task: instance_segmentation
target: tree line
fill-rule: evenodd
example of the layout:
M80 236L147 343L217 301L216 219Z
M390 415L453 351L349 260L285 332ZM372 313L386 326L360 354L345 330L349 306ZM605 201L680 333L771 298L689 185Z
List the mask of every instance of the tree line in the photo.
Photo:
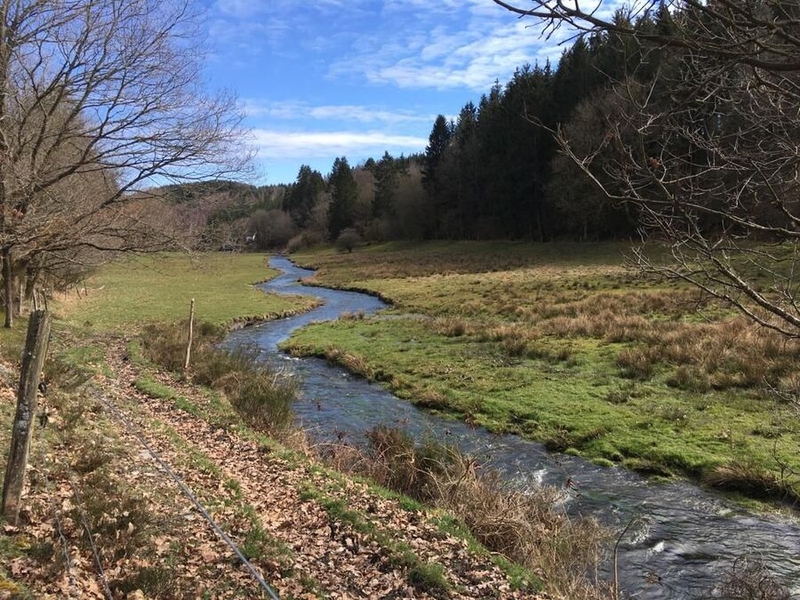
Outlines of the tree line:
M433 123L425 153L396 157L387 154L351 168L345 157L338 157L327 175L302 165L295 182L286 187L281 205L270 212L271 231L261 214L264 245L283 245L291 239L308 245L338 238L344 230L367 240L404 239L514 239L538 241L565 239L594 240L635 236L638 225L637 212L624 202L611 200L558 146L557 137L563 133L587 150L608 134L608 116L620 100L622 82L651 83L666 63L663 54L615 33L600 31L579 37L563 54L555 69L549 63L520 66L505 85L497 83L476 102L468 101L453 120L440 114ZM666 9L642 15L634 23L620 10L613 21L640 31L668 29L673 18Z
M532 0L516 3L493 1L518 17L530 19L546 37L566 26L577 33L573 45L565 50L556 68L547 63L520 67L506 85L495 84L477 103L467 102L452 121L441 115L434 122L424 154L395 159L388 154L352 169L341 156L327 178L305 166L286 193L280 210L290 217L285 223L296 231L291 246L339 237L377 239L513 239L532 240L634 238L650 243L633 251L644 270L687 282L735 307L757 322L791 337L800 337L797 273L800 265L800 205L795 198L800 187L800 128L796 113L800 93L800 4L765 0L653 0L620 9L611 17L571 4ZM646 252L657 244L668 248L654 258Z

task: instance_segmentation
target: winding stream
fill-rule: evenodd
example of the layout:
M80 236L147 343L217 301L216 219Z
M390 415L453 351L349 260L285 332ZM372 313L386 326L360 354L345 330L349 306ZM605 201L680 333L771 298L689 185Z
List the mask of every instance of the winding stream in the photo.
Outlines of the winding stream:
M371 384L319 359L291 359L277 348L293 331L312 322L334 320L343 312L375 313L387 306L371 295L299 285L298 279L312 275L313 271L299 268L283 257L273 257L269 264L284 273L260 287L265 291L318 297L325 304L301 315L233 332L225 344L230 347L247 343L258 346L265 361L293 370L302 380L302 399L294 406L298 421L318 439L340 437L353 442L362 441L364 432L377 424L399 425L416 435L432 434L447 437L468 453L481 457L510 480L521 485L548 484L563 488L568 476L573 484L563 495L563 506L571 515L590 515L620 531L631 518L637 519L620 546L619 567L621 588L633 599L709 598L721 572L729 568L734 558L746 553L762 561L791 590L792 598L800 598L800 522L785 517L754 514L684 481L656 484L616 467L602 468L576 457L547 452L541 445L513 435L496 435L456 422L435 417L396 397L378 385Z

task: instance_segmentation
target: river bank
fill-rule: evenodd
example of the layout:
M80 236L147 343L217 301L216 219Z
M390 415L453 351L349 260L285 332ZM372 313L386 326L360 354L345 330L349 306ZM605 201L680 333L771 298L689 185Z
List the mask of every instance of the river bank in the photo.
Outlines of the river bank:
M342 311L365 316L386 308L370 296L300 286L296 282L311 276L311 271L295 267L286 259L274 259L270 264L286 273L263 287L269 291L314 295L324 293L327 303L297 319L290 319L231 334L229 345L254 344L262 349L264 360L285 365L303 381L303 399L295 410L304 427L323 439L338 438L358 443L364 432L380 424L401 426L421 438L449 439L522 486L547 484L564 490L563 502L570 514L596 517L618 531L631 524L628 538L621 539L619 562L622 588L628 593L656 599L710 593L740 556L750 554L765 558L766 564L790 586L800 578L800 566L793 551L800 543L800 528L795 520L753 514L684 482L653 483L617 468L600 468L577 457L548 453L544 447L512 435L499 436L456 421L438 419L360 378L349 376L320 360L286 361L286 357L276 351L281 340L296 330L301 336L307 323L336 318ZM370 318L344 318L346 325L368 322Z
M650 476L683 476L754 499L796 505L800 491L800 422L795 405L786 401L798 365L795 343L756 327L692 289L648 279L624 267L623 244L504 244L435 243L374 246L350 254L322 251L292 256L302 266L319 267L310 282L342 289L364 289L393 301L386 319L351 319L303 328L286 346L293 354L318 356L341 362L364 377L382 382L401 398L499 433L514 433L544 443L550 449L579 455L604 465L617 464Z

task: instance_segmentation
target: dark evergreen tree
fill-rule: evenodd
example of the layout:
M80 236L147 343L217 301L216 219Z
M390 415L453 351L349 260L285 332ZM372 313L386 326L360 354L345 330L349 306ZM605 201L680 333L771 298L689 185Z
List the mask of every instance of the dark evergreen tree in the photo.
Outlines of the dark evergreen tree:
M453 133L453 125L442 115L438 115L434 123L425 152L423 166L423 185L432 202L434 215L433 222L427 233L427 237L437 237L441 235L440 229L445 203L443 178L440 169L442 165L442 161L450 144Z
M302 165L299 171L296 182L284 196L283 209L290 214L295 224L299 227L306 227L312 211L325 189L325 183L321 174L307 165Z
M547 224L552 211L545 198L545 190L549 163L553 154L552 135L542 127L552 126L552 116L555 111L551 100L552 84L549 64L544 68L526 66L516 71L512 79L508 84L502 99L503 114L505 119L507 149L505 160L505 173L508 189L499 206L500 212L499 216L506 237L540 240L552 238L552 228Z
M476 225L476 236L483 239L504 237L497 215L497 204L509 191L508 182L505 176L507 146L506 137L507 130L502 105L502 87L496 82L488 94L481 97L478 108L477 148L480 171L478 177L482 194L479 209L482 218Z
M430 195L435 195L436 191L436 170L449 145L452 138L453 126L443 115L438 115L434 123L429 139L429 143L425 150L423 165L423 184Z
M593 62L593 55L597 56L597 47L591 49L585 37L579 37L571 47L563 52L553 83L553 94L555 114L555 120L561 122L567 120L574 109L581 100L587 97L603 82L607 81Z
M452 138L453 129L452 125L441 113L435 120L429 139L429 143L425 150L423 174L423 183L426 189L433 195L435 195L436 187L436 180L435 173L440 161L448 147Z
M454 154L457 171L457 188L456 192L458 208L459 229L461 238L477 238L476 226L481 214L480 205L481 195L479 176L480 170L477 133L478 125L478 109L472 102L468 102L460 111L454 132L454 143L451 147Z
M345 156L335 159L328 181L328 185L331 197L328 215L328 227L330 238L334 241L343 230L353 225L355 220L355 209L358 198L358 188L352 170Z
M385 152L382 158L378 162L373 161L373 166L371 170L375 179L375 190L372 208L373 216L377 218L391 217L394 213L394 196L398 183L399 176L403 169L402 161L394 159L388 152Z

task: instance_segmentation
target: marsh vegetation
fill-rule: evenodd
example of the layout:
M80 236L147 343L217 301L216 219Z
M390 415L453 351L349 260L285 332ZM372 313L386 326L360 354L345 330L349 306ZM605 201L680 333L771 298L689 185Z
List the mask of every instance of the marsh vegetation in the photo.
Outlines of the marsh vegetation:
M796 402L797 342L757 326L696 289L643 276L625 267L623 244L589 244L437 243L420 246L402 245L373 246L353 253L319 252L296 255L300 263L320 268L314 281L328 285L369 290L392 301L391 314L373 319L345 318L333 324L318 324L297 333L287 345L293 353L323 356L370 379L381 381L412 402L496 431L513 432L544 442L551 448L661 476L686 475L724 489L796 504L800 463L794 451L800 441Z

